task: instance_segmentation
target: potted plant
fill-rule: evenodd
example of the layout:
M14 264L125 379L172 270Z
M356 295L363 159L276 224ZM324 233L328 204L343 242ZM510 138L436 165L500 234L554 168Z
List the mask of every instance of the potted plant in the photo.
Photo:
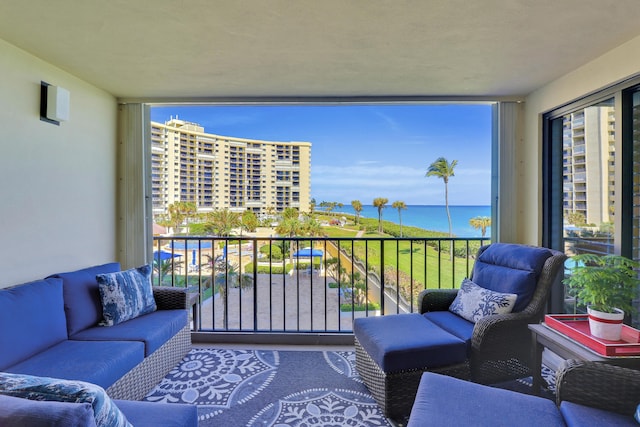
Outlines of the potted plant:
M617 255L608 255L600 256L592 254L581 254L571 258L575 265L570 274L563 281L580 301L586 304L589 317L589 323L591 334L596 337L615 341L620 340L620 336L625 312L629 313L633 310L632 301L636 296L640 282L637 270L640 264L625 257Z

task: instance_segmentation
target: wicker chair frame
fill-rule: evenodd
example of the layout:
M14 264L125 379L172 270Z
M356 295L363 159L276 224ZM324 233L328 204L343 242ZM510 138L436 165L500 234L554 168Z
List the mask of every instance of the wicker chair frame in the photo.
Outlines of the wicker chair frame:
M154 352L148 356L140 363L108 388L107 393L112 399L131 400L141 400L161 381L168 372L178 364L191 348L191 334L189 322L175 335ZM162 287L153 287L154 297L159 310L180 309L190 309L190 302L191 290L182 288Z
M365 384L386 416L393 419L402 419L410 414L422 373L429 371L486 384L493 384L511 379L520 378L531 375L531 339L527 324L538 323L542 320L550 290L562 270L566 256L561 252L551 250L552 254L546 261L539 277L535 292L528 306L520 312L486 317L477 322L474 328L471 342L472 346L470 358L464 363L445 367L416 369L397 372L383 372L355 338L356 358L356 367ZM429 289L421 292L418 299L418 310L421 314L431 311L446 311L457 295L458 289ZM478 250L478 258L490 245L485 245Z
M558 406L563 401L568 401L579 404L631 416L635 413L640 393L640 371L626 367L622 367L605 363L568 360L558 371L556 377L556 397Z

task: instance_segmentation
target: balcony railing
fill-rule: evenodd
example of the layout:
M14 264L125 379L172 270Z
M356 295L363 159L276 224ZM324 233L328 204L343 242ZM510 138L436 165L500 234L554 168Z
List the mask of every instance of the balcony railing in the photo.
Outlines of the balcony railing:
M481 245L489 243L489 238L334 238L240 237L228 238L210 237L154 237L153 285L189 287L200 292L193 329L198 332L273 333L350 334L355 317L412 312L416 310L418 293L426 288L457 288L464 277L468 277L473 267L475 253Z

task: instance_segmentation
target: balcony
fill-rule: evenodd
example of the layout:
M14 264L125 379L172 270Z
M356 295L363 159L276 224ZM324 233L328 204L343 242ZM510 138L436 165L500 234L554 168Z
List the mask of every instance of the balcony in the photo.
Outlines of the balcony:
M153 285L189 287L200 293L195 309L193 330L204 335L223 334L227 340L230 335L250 334L253 341L257 335L325 335L350 337L354 318L364 316L373 316L413 312L416 308L418 293L425 288L457 288L462 279L470 275L478 246L491 242L484 238L319 238L245 237L239 238L195 237L154 238Z

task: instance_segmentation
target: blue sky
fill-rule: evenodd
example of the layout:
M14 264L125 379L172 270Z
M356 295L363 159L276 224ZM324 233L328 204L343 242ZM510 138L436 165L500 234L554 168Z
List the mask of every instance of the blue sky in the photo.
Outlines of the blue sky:
M428 166L439 157L458 161L454 176L449 180L449 204L454 205L490 205L491 153L491 109L490 105L468 104L427 105L423 104L391 105L366 105L174 106L152 107L151 120L163 123L176 116L183 120L198 123L205 128L205 132L219 135L281 142L296 141L311 142L311 195L317 202L332 201L348 204L356 199L369 206L375 197L385 197L392 201L401 200L410 205L444 205L444 185L442 179L425 176Z

